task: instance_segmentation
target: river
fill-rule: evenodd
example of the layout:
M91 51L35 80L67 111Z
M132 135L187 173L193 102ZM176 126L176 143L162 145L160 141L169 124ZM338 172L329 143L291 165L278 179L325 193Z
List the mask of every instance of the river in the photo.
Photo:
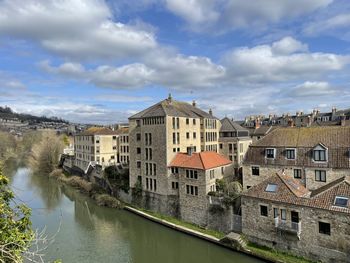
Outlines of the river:
M51 262L55 259L60 259L65 263L91 262L138 263L190 263L194 262L207 263L235 263L257 263L261 261L243 254L232 251L216 245L173 230L157 224L124 210L119 210L97 206L94 201L80 193L76 190L66 186L60 185L56 181L45 176L32 174L28 168L19 168L10 174L12 188L18 198L32 208L32 217L33 227L40 230L46 228L46 232L50 237L54 236L54 242L45 250L45 262Z

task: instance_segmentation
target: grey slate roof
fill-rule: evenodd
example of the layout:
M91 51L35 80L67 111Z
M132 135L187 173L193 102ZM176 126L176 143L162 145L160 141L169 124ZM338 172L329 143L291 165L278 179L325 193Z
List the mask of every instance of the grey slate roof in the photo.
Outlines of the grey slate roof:
M226 117L221 120L222 127L221 125L220 133L221 132L225 132L242 131L249 131L245 128L244 128L240 125L234 121Z
M217 119L217 118L202 110L190 104L185 102L181 102L171 99L166 99L136 114L128 118L131 119L135 119L153 117L159 117L172 116L179 117L200 118Z

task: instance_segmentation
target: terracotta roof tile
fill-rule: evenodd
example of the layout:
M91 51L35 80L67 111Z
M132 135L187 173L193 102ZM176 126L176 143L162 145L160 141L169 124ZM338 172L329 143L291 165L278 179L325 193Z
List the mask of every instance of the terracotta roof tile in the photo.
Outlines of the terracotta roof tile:
M347 207L343 207L335 206L334 204L336 196L340 196L350 198L350 184L344 177L332 182L325 186L313 191L309 191L297 180L284 175L276 174L263 181L263 182L245 191L241 196L251 197L259 199L268 200L274 202L279 202L287 204L304 206L323 209L333 211L346 213L350 214L350 199L348 202ZM277 185L275 192L269 192L265 191L268 184L273 184Z
M191 156L186 153L178 153L174 158L170 164L169 167L173 167L190 168L195 169L206 170L214 168L231 164L232 162L222 155L221 155L215 152L207 151L206 152L194 153L193 152Z

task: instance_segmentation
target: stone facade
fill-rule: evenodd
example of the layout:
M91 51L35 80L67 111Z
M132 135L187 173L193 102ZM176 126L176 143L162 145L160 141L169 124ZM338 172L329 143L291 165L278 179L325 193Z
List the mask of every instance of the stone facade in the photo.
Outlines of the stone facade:
M129 152L129 136L128 129L120 134L119 133L118 141L119 155L118 162L122 164L129 164L130 159Z
M350 219L349 214L337 213L320 209L314 209L282 203L266 201L243 196L242 199L242 233L252 242L278 249L316 260L321 260L324 262L349 262L350 254ZM277 226L274 217L274 208L286 210L286 224L291 225L291 211L298 212L300 219L300 232L299 237L297 231L285 231ZM319 233L319 222L324 222L330 224L331 231L330 235ZM260 205L264 205L268 207L268 216L262 216L260 212Z

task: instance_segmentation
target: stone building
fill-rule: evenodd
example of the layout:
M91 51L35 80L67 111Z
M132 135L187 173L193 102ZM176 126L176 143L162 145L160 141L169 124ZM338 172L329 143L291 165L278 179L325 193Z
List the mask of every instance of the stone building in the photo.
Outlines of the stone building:
M74 142L75 164L77 167L84 171L88 168L90 162L102 165L102 167L117 163L118 153L118 143L117 139L118 133L106 128L102 128L92 127L81 133L74 136Z
M207 151L198 153L193 153L190 147L187 153L177 153L169 166L171 172L173 176L173 180L171 182L172 189L177 192L179 199L180 215L181 219L190 222L200 225L207 225L208 213L209 204L207 200L207 193L216 191L216 180L232 175L232 162L219 153ZM146 179L146 185L148 184L147 177Z
M349 160L350 140L350 127L336 126L324 126L326 127L280 128L273 131L258 141L252 144L246 154L243 166L243 188L246 189L260 183L271 175L283 170L285 174L298 180L309 190L314 190L335 180L341 177L350 176L350 164Z
M219 136L219 153L223 154L227 158L232 161L235 170L234 174L237 176L241 175L241 169L243 160L246 153L252 141L251 137L249 135L249 131L238 124L231 119L227 118L221 119L221 126Z
M153 197L159 199L163 208L157 209L166 212L167 203L171 199L178 204L178 190L172 188L172 183L175 178L168 166L178 152L186 152L190 147L194 152L207 151L217 151L220 126L220 122L217 118L213 116L211 111L205 112L197 107L195 103L190 104L173 100L170 94L168 98L134 115L129 118L130 182L130 187L133 188L138 181L141 182L143 190Z
M309 258L316 261L329 262L349 262L350 254L350 184L347 177L341 177L314 190L310 191L298 180L283 174L276 174L271 176L254 186L244 192L241 197L242 221L242 232L249 241L280 250L287 251L294 254Z
M118 141L119 155L118 162L124 165L128 165L130 160L129 151L129 129L128 127L124 127L117 130L118 136Z

